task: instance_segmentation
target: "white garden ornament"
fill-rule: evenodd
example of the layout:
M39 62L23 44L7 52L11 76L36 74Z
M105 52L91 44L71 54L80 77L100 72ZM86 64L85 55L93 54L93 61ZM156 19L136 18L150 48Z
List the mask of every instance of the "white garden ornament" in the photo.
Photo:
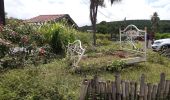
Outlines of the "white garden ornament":
M120 29L119 31L120 35L120 45L121 49L130 51L131 52L137 54L135 55L139 55L140 56L135 58L131 60L128 60L133 63L133 62L137 63L135 62L146 61L146 43L147 39L146 41L147 37L146 39L147 34L146 31L147 31L145 27L145 30L141 30L136 27L137 26L130 24L132 25L129 25L123 30ZM140 37L141 41L139 39Z
M86 49L82 48L81 41L79 40L77 40L72 43L70 43L68 44L67 55L69 58L69 59L74 67L78 67L78 63L79 63L81 59L84 54L85 50Z

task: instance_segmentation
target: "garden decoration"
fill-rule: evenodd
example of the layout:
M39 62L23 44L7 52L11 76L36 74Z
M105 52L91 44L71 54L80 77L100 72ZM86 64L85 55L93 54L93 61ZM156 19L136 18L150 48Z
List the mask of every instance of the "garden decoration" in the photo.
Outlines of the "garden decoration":
M124 30L119 29L121 30L119 30L120 34L120 46L122 50L126 50L136 55L136 57L132 57L127 59L125 59L125 62L129 64L134 63L143 62L141 61L146 61L146 35L147 37L146 28L145 30L141 30L136 27L137 26L130 24L132 25L128 25Z
M79 63L85 51L85 50L86 49L82 48L81 41L80 40L76 40L72 43L70 43L68 44L67 55L69 58L69 59L74 67L78 67L78 63Z

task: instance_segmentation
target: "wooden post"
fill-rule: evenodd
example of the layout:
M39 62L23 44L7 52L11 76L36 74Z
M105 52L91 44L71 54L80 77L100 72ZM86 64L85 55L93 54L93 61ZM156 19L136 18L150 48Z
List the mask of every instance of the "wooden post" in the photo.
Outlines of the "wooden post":
M80 93L80 97L79 100L85 100L85 98L86 96L89 83L90 82L86 79L85 79L82 84Z
M115 82L112 82L112 99L115 100L116 100L116 87Z
M125 82L125 90L126 96L126 100L129 100L129 82Z
M169 81L169 92L167 98L169 100L170 100L170 79Z
M93 97L93 92L92 83L92 79L90 79L89 82L87 90L87 93L85 99L87 99L88 97L88 99Z
M126 100L126 91L125 88L126 90L125 85L125 81L122 81L122 99L125 100Z
M92 84L92 96L93 100L97 100L96 99L98 95L98 86L99 86L98 82L99 84L97 75L95 75L91 82Z
M148 91L147 100L151 100L152 87L152 84L150 83L146 84L148 85Z
M156 100L157 89L158 87L159 86L155 85L153 87L152 94L152 98L151 96L152 100Z
M120 85L121 83L120 74L116 73L115 78L116 90L116 100L121 100L121 96Z
M135 83L135 100L139 99L138 98L138 85L136 81Z
M165 98L168 97L168 91L170 94L170 80L166 80L165 90L164 95Z
M130 84L130 100L135 100L135 84L136 83L132 82Z
M139 100L144 100L144 94L145 82L145 78L144 74L142 74L140 82L140 89Z
M100 98L101 100L105 100L106 96L106 83L104 82L99 82L100 88Z
M148 87L147 84L145 84L144 89L144 100L147 100L148 91Z
M163 94L164 96L165 84L165 73L161 73L160 77L160 81L158 89L158 91L157 95L159 99L164 99Z
M112 100L112 85L111 81L107 81L107 100Z

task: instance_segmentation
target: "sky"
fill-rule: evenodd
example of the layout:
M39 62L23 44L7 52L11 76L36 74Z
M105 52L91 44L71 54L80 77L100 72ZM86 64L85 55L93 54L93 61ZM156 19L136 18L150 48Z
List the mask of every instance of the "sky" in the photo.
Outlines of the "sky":
M7 12L7 16L16 18L21 19L29 19L36 16L41 15L60 14L69 14L74 21L79 25L77 26L91 25L90 19L89 16L89 10L90 0L4 0L5 4L5 12ZM108 21L106 22L115 21L120 21L125 19L126 17L126 20L145 19L150 19L154 12L157 12L161 20L170 20L170 0L123 0L118 3L114 3L111 7L109 0L105 0L105 7L99 8L98 13L97 19L97 23L99 23L102 21Z

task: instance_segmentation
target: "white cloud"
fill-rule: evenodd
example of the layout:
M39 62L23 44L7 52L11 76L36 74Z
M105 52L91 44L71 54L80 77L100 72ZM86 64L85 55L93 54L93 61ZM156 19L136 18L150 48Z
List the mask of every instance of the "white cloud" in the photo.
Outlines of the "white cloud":
M80 26L88 24L89 25L90 24L89 15L89 0L14 0L4 0L5 2L5 9L8 14L8 16L23 19L27 19L41 14L69 14L78 25ZM98 14L98 22L105 20L106 21L112 21L123 20L126 16L126 19L150 19L151 16L155 11L159 13L160 19L170 19L170 13L167 12L170 11L170 1L168 0L122 0L122 2L120 3L116 3L113 5L111 7L109 2L106 2L106 8L100 8ZM109 0L104 0L107 1Z

